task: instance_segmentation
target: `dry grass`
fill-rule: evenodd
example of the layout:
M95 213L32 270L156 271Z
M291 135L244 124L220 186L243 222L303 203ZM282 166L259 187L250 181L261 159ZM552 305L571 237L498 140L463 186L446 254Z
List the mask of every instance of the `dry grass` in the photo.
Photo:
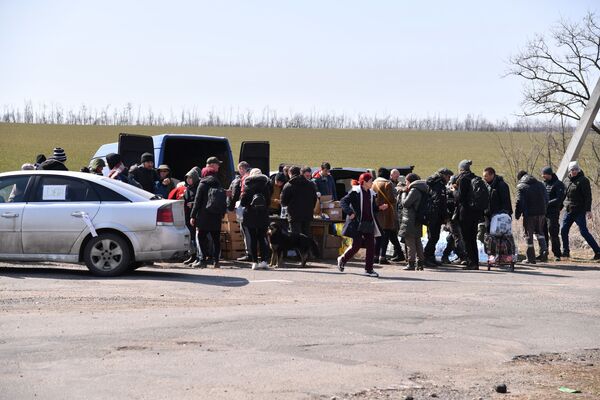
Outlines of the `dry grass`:
M69 158L67 165L73 171L87 164L90 158L100 145L116 141L120 132L126 132L153 135L167 132L217 135L229 138L234 154L238 155L240 143L244 140L267 140L271 142L271 169L275 168L280 162L317 165L326 160L331 162L333 166L345 166L375 168L380 166L415 165L415 171L425 177L444 165L454 170L459 161L466 158L472 159L477 170L493 164L502 174L502 165L498 158L499 150L496 134L483 132L401 131L284 129L234 128L203 128L120 126L91 126L0 124L0 171L19 169L24 162L32 162L37 153L51 154L53 147L60 146L65 149ZM527 147L529 139L526 134L519 139Z

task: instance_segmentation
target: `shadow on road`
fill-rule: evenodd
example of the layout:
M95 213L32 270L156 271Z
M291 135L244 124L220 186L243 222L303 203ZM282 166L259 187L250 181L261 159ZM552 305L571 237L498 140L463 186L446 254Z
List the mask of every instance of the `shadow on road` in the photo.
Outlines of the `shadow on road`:
M0 267L0 275L15 279L37 278L46 279L85 280L126 280L178 282L196 283L204 285L234 287L241 287L247 285L249 281L243 278L237 277L215 276L163 271L149 270L137 270L118 277L97 277L93 275L86 269L74 269L44 266L35 268L29 267Z
M592 265L584 265L583 263L578 265L568 264L543 264L539 265L544 268L560 270L569 271L600 271L600 265L596 264Z

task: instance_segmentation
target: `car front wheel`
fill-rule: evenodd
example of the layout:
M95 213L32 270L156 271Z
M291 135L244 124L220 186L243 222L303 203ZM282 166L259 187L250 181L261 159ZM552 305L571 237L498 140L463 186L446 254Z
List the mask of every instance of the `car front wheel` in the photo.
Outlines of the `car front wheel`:
M98 276L117 276L127 271L131 264L131 253L129 247L124 239L117 235L110 233L102 233L88 242L84 250L84 260L91 273Z

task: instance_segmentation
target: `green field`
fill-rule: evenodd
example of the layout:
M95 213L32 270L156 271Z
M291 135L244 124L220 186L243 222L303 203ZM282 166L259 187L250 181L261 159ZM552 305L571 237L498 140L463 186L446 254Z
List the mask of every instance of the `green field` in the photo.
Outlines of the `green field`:
M151 135L170 132L175 133L202 134L224 136L229 138L236 160L241 140L267 140L271 142L271 169L275 169L280 162L315 165L327 160L334 166L376 168L380 166L415 165L415 171L425 177L444 165L455 171L459 160L468 158L473 160L475 171L481 171L486 165L494 166L501 174L506 167L499 150L498 138L508 137L508 133L420 131L326 130L294 129L224 128L151 127L136 126L93 126L0 124L0 172L18 169L24 162L33 162L36 154L41 153L51 156L53 147L59 146L64 148L68 157L67 165L72 171L88 164L90 158L101 144L117 141L119 132L146 134ZM514 134L513 139L524 148L532 146L528 134Z

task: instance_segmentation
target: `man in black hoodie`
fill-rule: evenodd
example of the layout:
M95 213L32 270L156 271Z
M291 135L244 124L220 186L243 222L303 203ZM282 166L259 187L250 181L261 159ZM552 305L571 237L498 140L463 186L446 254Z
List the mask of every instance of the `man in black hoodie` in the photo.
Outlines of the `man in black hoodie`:
M497 214L504 213L512 216L513 212L510 194L510 189L504 180L502 176L497 175L495 169L491 167L484 168L483 175L482 175L489 188L490 196L490 201L489 208L484 213L487 233L490 229L491 218Z
M545 217L547 209L548 197L545 185L540 182L525 171L520 171L517 175L518 182L517 189L517 196L515 208L515 216L518 221L522 214L524 216L523 225L527 242L527 258L526 262L530 264L536 264L536 259L534 245L534 236L536 236L540 247L540 252L541 256L537 258L543 262L547 261L547 245L544 234Z
M559 220L560 213L563 207L563 203L565 194L565 186L563 182L559 180L557 176L553 171L551 167L547 166L542 169L542 175L548 195L548 202L546 216L546 222L544 228L544 233L547 244L550 240L552 247L552 251L555 257L555 261L560 261L561 253L559 234L560 227Z
M563 244L563 250L562 255L566 257L570 257L569 240L569 230L573 223L577 224L581 234L591 248L594 252L594 260L600 260L600 248L595 240L587 228L586 218L591 220L592 216L591 212L592 196L590 182L581 169L577 161L573 161L568 165L569 178L564 205L566 212L563 218L561 233Z
M446 223L448 219L448 211L447 204L448 202L446 185L454 173L447 168L441 168L433 175L428 178L426 182L429 187L431 196L431 209L429 210L427 230L428 240L424 249L425 265L429 267L433 267L441 265L435 258L436 245L439 240L442 225Z
M472 160L464 160L460 162L458 167L460 172L457 179L457 196L456 211L458 218L460 229L462 233L465 249L467 256L467 264L465 269L470 270L479 270L479 255L477 241L478 225L483 216L483 212L489 207L489 193L485 187L485 183L481 178L476 176L471 170Z
M159 179L158 173L154 168L154 156L150 153L144 153L141 157L141 165L133 170L130 174L133 179L140 184L143 189L151 193L155 192L154 191L155 184Z
M281 195L281 203L282 207L287 207L288 218L290 226L291 233L302 233L308 236L310 235L310 225L313 218L314 207L317 200L317 193L314 183L302 176L300 167L295 166L290 169L290 173L292 177L283 187Z

